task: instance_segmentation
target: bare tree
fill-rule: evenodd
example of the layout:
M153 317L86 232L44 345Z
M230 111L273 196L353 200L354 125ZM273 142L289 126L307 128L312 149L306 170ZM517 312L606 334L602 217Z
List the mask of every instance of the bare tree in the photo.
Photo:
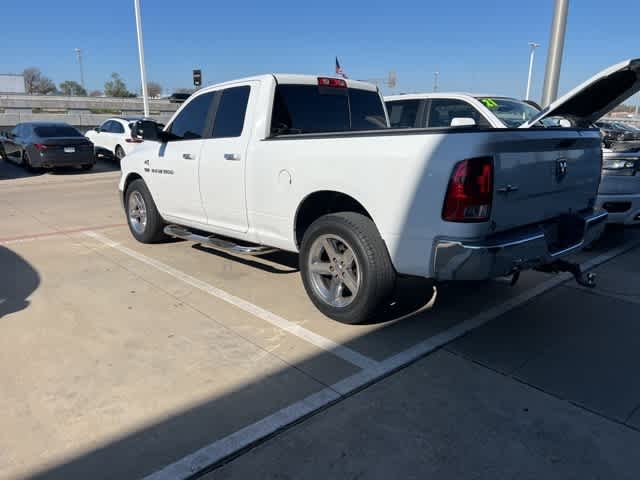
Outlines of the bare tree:
M28 94L39 94L46 95L57 91L55 84L52 80L42 74L42 72L36 67L29 67L24 70L23 74L25 82L25 87Z
M149 97L156 98L161 96L163 90L162 86L158 83L153 81L151 81L147 83L147 92L149 96Z

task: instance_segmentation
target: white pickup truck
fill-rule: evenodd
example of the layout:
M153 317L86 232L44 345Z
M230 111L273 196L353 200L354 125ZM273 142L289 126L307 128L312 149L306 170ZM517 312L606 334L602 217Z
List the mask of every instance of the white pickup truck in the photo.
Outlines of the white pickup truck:
M607 214L593 209L600 178L600 138L598 130L577 122L575 128L484 129L452 127L390 130L383 100L375 86L357 81L323 77L278 74L259 76L208 87L191 96L162 131L151 121L140 121L135 132L146 140L123 161L119 188L132 235L141 242L156 242L170 236L201 242L242 254L261 254L275 248L299 253L301 276L308 295L322 313L340 322L354 323L366 321L393 292L396 275L420 276L439 281L488 279L551 264L601 235ZM625 71L638 83L636 66Z

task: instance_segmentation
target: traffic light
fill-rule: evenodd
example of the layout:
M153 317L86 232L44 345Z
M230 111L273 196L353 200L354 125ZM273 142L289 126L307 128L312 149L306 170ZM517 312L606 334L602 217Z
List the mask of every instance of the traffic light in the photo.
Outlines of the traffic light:
M193 72L193 82L194 86L199 87L202 85L202 77L201 70L199 69L194 69Z

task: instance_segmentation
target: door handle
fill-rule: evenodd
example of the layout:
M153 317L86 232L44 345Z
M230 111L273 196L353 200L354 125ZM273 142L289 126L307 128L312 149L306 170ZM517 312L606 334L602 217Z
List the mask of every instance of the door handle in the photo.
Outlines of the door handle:
M240 159L240 155L233 153L225 153L224 155L224 159L230 161L239 161Z
M193 154L189 153L183 153L182 156L183 159L190 160L194 160L195 158L195 156Z

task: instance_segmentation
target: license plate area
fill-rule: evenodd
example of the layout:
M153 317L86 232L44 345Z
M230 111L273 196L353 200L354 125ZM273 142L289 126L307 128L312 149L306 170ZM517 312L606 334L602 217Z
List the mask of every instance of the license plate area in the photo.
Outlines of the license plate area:
M547 223L543 226L548 247L549 252L553 254L579 244L583 239L586 222L581 216L574 214L563 214L551 222Z
M76 148L74 147L64 147L64 153L74 153L76 152Z

